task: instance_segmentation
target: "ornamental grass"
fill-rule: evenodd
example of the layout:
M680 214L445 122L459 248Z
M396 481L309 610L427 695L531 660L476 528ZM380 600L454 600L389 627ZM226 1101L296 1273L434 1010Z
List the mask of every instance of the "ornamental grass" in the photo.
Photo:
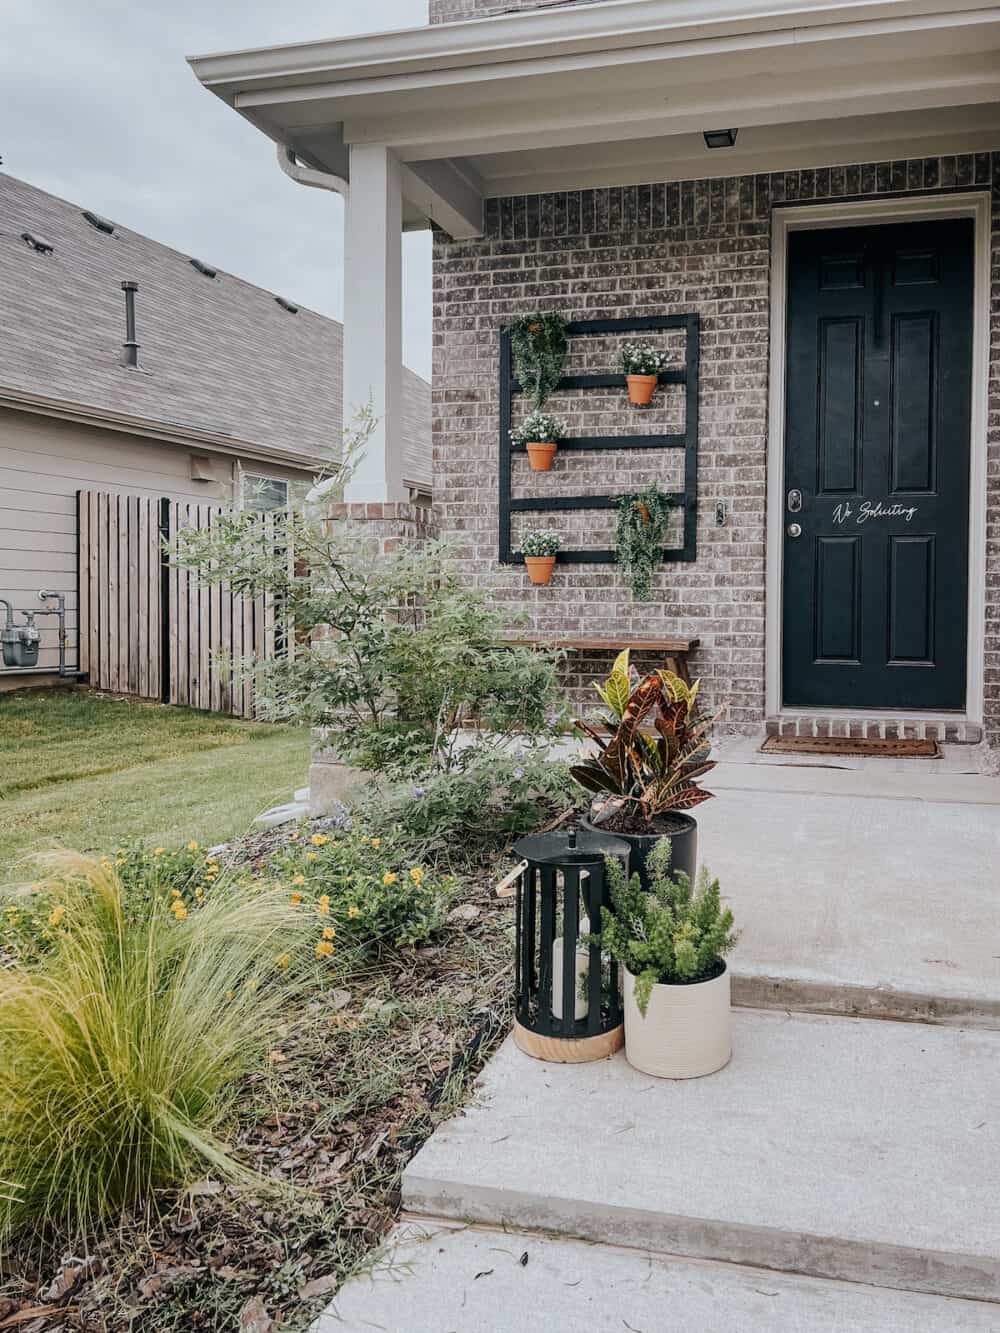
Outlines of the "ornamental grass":
M283 1018L316 982L317 940L323 942L316 917L296 910L267 884L217 882L205 896L134 885L124 888L115 865L61 852L44 859L45 878L24 896L43 914L47 944L29 964L15 960L0 971L0 1249L13 1238L32 1233L82 1241L135 1204L155 1209L158 1194L208 1172L231 1182L250 1183L257 1178L235 1159L225 1140L242 1079L263 1065Z

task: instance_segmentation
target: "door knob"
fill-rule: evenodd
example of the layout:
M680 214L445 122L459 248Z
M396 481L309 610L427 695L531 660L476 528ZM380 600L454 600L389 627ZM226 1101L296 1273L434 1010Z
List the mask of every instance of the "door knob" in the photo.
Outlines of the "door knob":
M786 532L788 536L792 538L797 538L801 536L802 530L801 526L797 523L792 523L787 526Z

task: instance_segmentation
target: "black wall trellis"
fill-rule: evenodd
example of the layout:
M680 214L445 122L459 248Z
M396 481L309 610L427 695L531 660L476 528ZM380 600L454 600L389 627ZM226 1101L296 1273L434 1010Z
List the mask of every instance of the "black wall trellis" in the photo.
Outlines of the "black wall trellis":
M570 337L592 334L635 333L674 329L686 330L685 367L667 369L659 375L659 383L685 385L685 431L680 434L657 434L567 437L559 442L559 451L653 448L684 449L684 490L671 495L683 507L684 539L682 546L664 548L664 561L693 561L696 557L698 409L699 403L699 314L569 322L566 329ZM513 373L510 334L503 330L500 343L499 466L499 561L504 564L523 563L523 556L511 550L511 515L515 512L544 512L611 509L616 506L619 493L604 495L534 497L511 499L511 466L513 453L523 451L510 440L513 395L522 390ZM563 376L556 388L579 390L625 386L621 372ZM612 550L559 550L558 559L561 563L614 563L616 556Z

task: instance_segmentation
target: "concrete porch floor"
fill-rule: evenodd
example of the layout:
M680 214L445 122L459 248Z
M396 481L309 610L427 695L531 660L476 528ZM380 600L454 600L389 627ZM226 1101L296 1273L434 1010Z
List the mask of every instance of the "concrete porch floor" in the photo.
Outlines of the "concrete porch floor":
M718 748L719 766L710 779L717 798L698 807L699 861L718 875L743 932L733 963L736 1002L904 1018L923 1018L1000 1026L1000 779L976 772L977 760L966 747L951 747L940 761L853 760L775 762L747 738L726 738Z

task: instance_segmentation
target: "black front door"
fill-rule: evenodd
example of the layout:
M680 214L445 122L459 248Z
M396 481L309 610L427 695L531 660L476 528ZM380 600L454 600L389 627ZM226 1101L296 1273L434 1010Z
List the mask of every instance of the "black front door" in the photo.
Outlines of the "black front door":
M786 706L880 709L961 710L966 691L970 409L973 302L973 224L970 219L791 233L789 250L786 443L784 513L783 701Z

